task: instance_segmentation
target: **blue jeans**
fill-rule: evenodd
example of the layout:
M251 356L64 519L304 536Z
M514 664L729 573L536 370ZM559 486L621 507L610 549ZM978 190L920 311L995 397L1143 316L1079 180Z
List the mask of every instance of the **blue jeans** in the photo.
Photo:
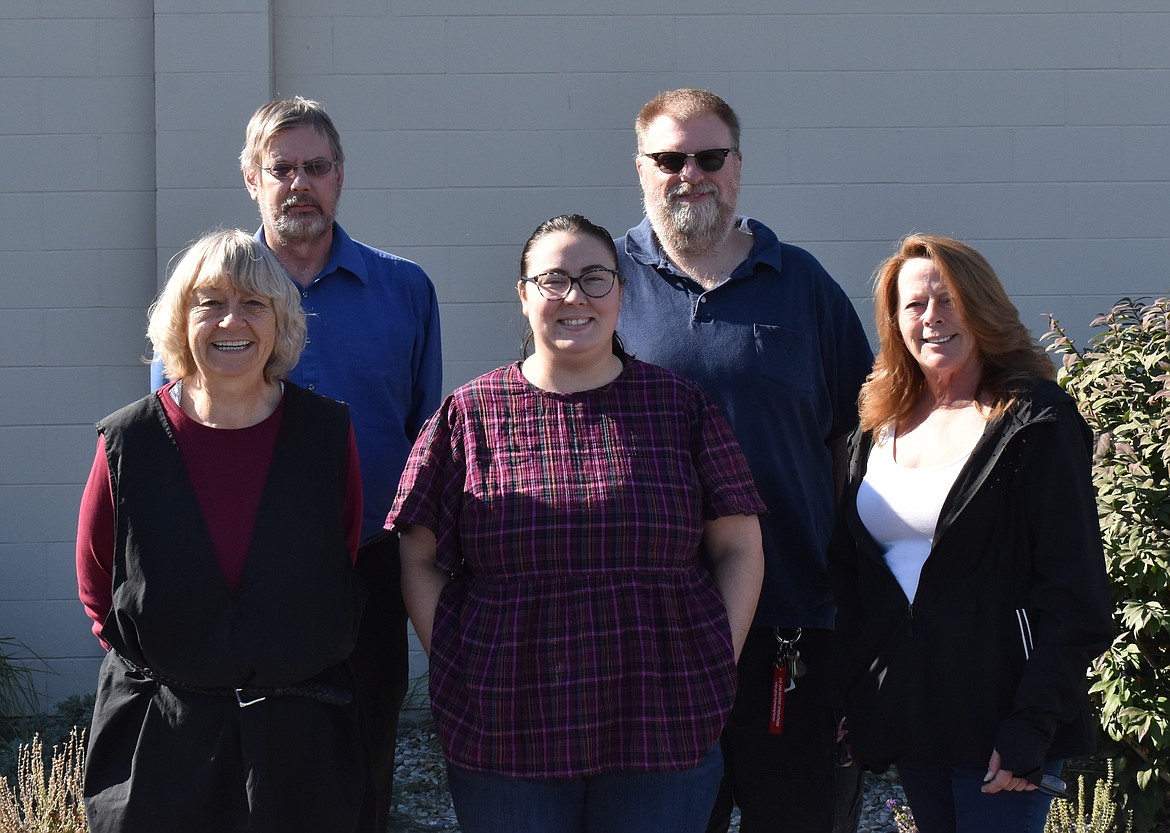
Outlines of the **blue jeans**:
M980 792L987 770L957 768L920 761L900 761L897 767L905 793L919 833L982 833L989 830L998 833L1042 833L1052 798L1038 791L1003 791L992 794ZM1059 775L1063 767L1063 760L1045 763L1044 773Z
M718 742L696 769L679 771L642 773L623 772L573 778L520 778L470 770L447 764L448 782L462 833L616 833L621 830L642 833L703 833L722 774L723 762Z

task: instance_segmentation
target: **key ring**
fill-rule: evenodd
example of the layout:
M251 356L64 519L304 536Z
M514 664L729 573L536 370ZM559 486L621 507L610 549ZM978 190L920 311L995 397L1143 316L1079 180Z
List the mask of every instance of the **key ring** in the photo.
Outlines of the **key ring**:
M782 648L789 648L796 644L800 639L802 634L802 630L799 626L795 628L795 632L791 640L783 638L780 634L780 630L777 626L773 628L775 638Z

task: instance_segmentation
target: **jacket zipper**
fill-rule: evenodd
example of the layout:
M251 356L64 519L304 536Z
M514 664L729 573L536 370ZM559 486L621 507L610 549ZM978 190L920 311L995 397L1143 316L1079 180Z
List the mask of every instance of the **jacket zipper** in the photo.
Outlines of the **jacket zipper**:
M1019 628L1022 647L1025 660L1029 659L1034 646L1030 622L1026 608L1017 608L1015 612Z

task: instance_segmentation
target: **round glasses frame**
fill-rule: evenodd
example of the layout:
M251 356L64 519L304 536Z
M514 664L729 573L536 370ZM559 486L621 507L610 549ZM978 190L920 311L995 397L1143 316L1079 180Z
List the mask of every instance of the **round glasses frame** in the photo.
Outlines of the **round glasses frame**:
M562 300L570 293L573 284L577 285L583 294L594 299L605 297L612 291L620 274L617 270L602 268L594 268L577 277L557 272L544 273L533 276L519 278L523 282L530 282L534 284L541 295L551 301Z

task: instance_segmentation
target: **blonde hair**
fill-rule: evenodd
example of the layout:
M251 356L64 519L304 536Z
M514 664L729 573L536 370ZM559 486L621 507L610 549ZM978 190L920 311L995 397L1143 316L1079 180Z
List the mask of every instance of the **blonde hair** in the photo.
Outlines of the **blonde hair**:
M1012 403L1029 377L1055 378L1055 368L1046 353L1021 322L1017 311L988 261L970 245L950 238L924 234L911 234L901 240L895 253L881 263L875 273L875 323L880 347L873 369L862 388L859 399L860 425L869 433L906 418L924 393L925 376L903 341L898 321L898 274L908 260L922 257L933 262L976 344L983 363L983 375L976 395L992 402L991 419L998 418Z
M302 126L311 126L328 141L335 165L342 166L345 162L339 134L333 122L320 103L314 100L297 96L290 99L271 101L260 107L253 115L247 124L245 143L240 155L241 170L246 175L259 166L262 155L275 135L287 129Z
M306 324L298 293L274 255L261 243L244 231L234 229L214 231L203 236L184 251L155 302L150 306L147 335L161 360L166 378L180 379L192 376L197 370L188 342L188 313L192 292L199 285L210 285L223 288L230 287L240 292L268 300L275 314L276 336L273 351L264 368L265 380L271 382L284 377L297 363L306 340Z

